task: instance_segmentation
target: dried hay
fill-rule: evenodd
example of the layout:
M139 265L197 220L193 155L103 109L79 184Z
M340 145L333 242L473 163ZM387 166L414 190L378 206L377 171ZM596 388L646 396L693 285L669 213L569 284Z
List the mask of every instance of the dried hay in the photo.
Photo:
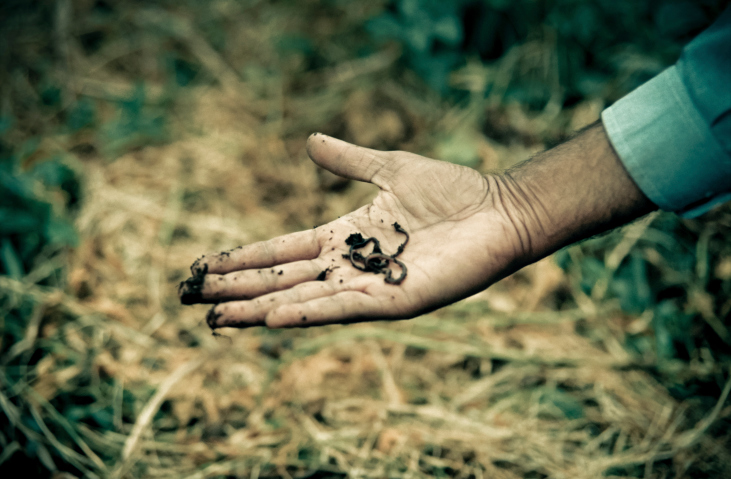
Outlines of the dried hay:
M326 221L365 202L374 189L356 184L344 193L322 193L314 167L305 158L302 135L278 136L269 132L266 124L247 123L244 133L226 112L246 106L235 104L230 93L202 91L188 116L194 124L173 143L129 153L113 163L86 161L88 184L86 205L78 223L84 242L75 255L70 290L90 292L84 303L109 317L97 327L117 346L115 354L105 349L95 359L95 368L133 390L143 383L159 391L141 410L134 427L124 422L118 434L106 434L105 440L123 447L115 472L142 470L149 476L205 477L235 475L298 477L310 470L342 472L351 477L541 477L590 478L642 468L646 477L664 477L668 470L655 474L653 464L730 463L723 437L703 435L714 419L731 414L729 406L707 412L702 423L689 423L683 407L641 369L649 365L631 356L610 334L597 342L575 332L577 319L598 323L621 314L615 305L587 298L584 310L552 312L545 305L567 282L563 272L546 259L510 280L459 305L407 323L365 325L276 332L256 330L229 333L229 340L211 337L202 321L203 307L183 308L176 303L175 284L186 275L187 264L201 252L219 250ZM136 341L113 332L108 323L120 322L146 339ZM164 398L172 407L156 424L151 419ZM177 372L192 361L203 363L181 380ZM352 100L347 115L358 115ZM356 98L374 93L356 91Z
M363 204L376 192L370 185L352 184L341 192L307 160L303 145L308 132L321 127L370 146L408 149L429 155L434 135L446 127L456 129L465 118L458 110L411 91L402 80L380 77L396 58L390 51L313 74L302 82L324 82L321 90L279 97L261 93L263 84L238 77L185 21L174 30L216 80L215 86L191 87L171 131L172 142L129 151L111 163L95 153L81 160L85 177L84 205L77 222L82 241L72 256L67 294L0 278L2 289L39 298L43 311L28 343L41 339L64 346L39 364L34 389L39 414L53 415L47 402L87 373L113 389L103 393L114 416L115 430L100 430L78 423L78 451L66 451L79 468L103 477L409 477L508 478L685 477L690 467L731 475L728 433L710 430L718 420L731 416L728 381L714 409L693 414L653 379L654 359L634 357L622 345L622 327L642 330L645 319L626 316L600 289L587 297L550 258L463 302L411 321L283 331L247 330L213 338L203 320L204 307L180 307L175 290L194 257L329 221ZM482 170L506 166L542 146L529 142L502 144L484 140L479 149ZM555 116L527 124L521 111L510 106L501 117L516 132L548 128ZM128 87L97 68L81 85L100 94ZM606 265L618 265L648 224L628 229L611 253ZM269 48L271 24L240 29L252 48ZM564 124L585 123L598 115L596 105L583 105L574 112L562 112ZM559 311L553 307L559 295L569 295L576 307ZM722 371L697 364L688 367L692 373L723 375ZM57 138L63 151L75 151L79 138ZM45 313L59 310L75 319L64 324ZM0 404L13 422L12 405L0 394ZM718 274L730 277L728 262L718 265Z

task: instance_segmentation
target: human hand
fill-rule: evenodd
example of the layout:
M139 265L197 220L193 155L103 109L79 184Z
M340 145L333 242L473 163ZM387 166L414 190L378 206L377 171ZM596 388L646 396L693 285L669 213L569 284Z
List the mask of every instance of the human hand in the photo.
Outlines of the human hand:
M323 226L249 245L198 260L191 267L194 277L180 284L179 294L183 303L218 303L207 315L210 328L264 325L272 328L307 326L368 320L411 318L476 293L515 270L529 254L520 211L508 199L508 188L503 188L499 177L481 174L475 170L401 151L383 152L359 147L316 133L308 139L307 151L314 162L337 175L378 185L380 191L372 203ZM358 270L344 256L350 251L345 241L352 233L378 238L385 254L394 254L405 236L395 231L393 223L398 223L411 237L399 258L409 269L405 278L399 285L387 283L383 275ZM401 274L400 268L391 262L395 278Z

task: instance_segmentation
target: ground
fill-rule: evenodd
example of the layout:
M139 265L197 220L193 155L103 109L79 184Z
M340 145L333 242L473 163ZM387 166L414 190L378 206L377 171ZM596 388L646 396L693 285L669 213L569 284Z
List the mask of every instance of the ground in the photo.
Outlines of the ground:
M331 7L318 16L314 1L298 6L261 2L246 6L216 1L211 16L237 18L236 49L221 51L205 22L186 9L127 7L125 20L143 32L137 40L106 41L99 50L82 49L84 31L71 34L72 94L94 101L99 129L45 131L27 164L58 154L81 176L81 204L73 219L79 242L54 259L67 278L55 286L25 278L0 277L7 312L28 297L33 311L15 347L3 347L5 365L18 356L34 367L20 375L8 368L15 381L0 397L5 416L0 468L39 457L38 471L57 469L55 478L85 475L103 477L450 477L468 478L725 477L731 474L729 438L731 360L726 352L731 304L731 210L727 205L693 222L658 212L614 233L562 251L461 302L413 320L278 331L257 328L212 335L205 322L206 306L180 306L176 291L196 257L325 223L367 203L377 192L373 185L345 181L315 167L305 153L306 136L318 130L372 148L404 150L469 165L483 172L509 167L597 119L605 101L585 97L576 104L530 108L523 103L474 93L506 69L530 69L531 52L488 68L472 61L455 75L452 82L472 85L460 100L446 100L400 63L401 48L391 43L359 57L341 52L351 45L326 44L327 35L364 22L378 7ZM277 51L282 31L297 32L313 28L325 60L313 66L303 50ZM157 63L161 50L181 52L177 65L188 62L195 82L173 88ZM132 68L141 70L144 83L130 81ZM90 9L83 27L93 31ZM45 279L42 261L35 274ZM76 11L91 7L78 1Z

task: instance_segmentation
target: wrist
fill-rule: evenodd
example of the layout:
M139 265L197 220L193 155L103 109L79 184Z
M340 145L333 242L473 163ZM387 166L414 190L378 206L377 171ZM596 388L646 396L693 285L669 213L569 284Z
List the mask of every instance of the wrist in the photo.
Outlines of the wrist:
M588 128L572 139L494 177L497 193L504 214L515 230L516 238L526 263L535 261L569 244L603 232L631 221L657 208L639 189L626 171L608 139L600 122Z

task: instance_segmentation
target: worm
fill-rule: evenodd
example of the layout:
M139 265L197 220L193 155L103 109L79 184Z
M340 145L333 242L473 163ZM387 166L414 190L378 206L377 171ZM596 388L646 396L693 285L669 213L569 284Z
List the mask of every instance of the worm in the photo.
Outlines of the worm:
M405 235L406 239L397 249L396 253L392 255L385 254L380 247L380 243L377 238L373 237L365 238L359 233L352 234L345 240L346 244L350 246L349 253L341 255L345 258L349 259L352 265L358 270L366 272L372 272L376 274L385 274L385 282L391 284L400 284L405 278L407 274L407 269L404 263L396 259L404 250L410 238L409 235L398 223L394 223L393 226L396 231ZM388 266L392 260L397 265L401 268L401 275L397 278L393 278L392 271ZM357 250L366 247L370 242L374 243L374 247L371 253L364 256Z

